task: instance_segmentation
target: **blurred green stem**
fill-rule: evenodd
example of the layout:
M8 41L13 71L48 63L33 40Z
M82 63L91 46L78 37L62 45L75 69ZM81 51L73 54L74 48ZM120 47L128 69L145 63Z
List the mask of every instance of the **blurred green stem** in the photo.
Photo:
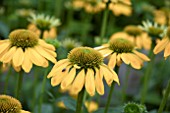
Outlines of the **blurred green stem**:
M106 104L104 113L107 113L109 108L112 96L112 95L114 88L114 84L116 83L112 82L110 89L109 95L107 99L107 103ZM115 68L115 71L118 75L119 69L119 67L117 65Z
M17 84L15 92L15 96L18 100L19 99L20 93L22 87L23 75L23 71L22 70L18 73L17 80Z
M103 39L105 36L107 23L108 18L109 14L109 8L108 10L109 4L111 2L107 2L106 5L106 9L104 11L102 23L100 34L100 38L101 44L103 43Z
M165 91L165 93L162 100L159 108L158 113L162 113L164 108L166 104L166 102L168 99L168 97L170 93L170 79L169 79L167 87Z
M33 68L35 69L34 72L34 80L32 89L33 93L33 98L32 109L34 112L34 110L36 103L36 88L38 80L38 72L37 74L38 70L37 69L38 67Z
M124 80L124 84L122 90L122 99L124 103L126 100L126 91L128 84L128 80L130 72L130 66L127 66L127 68Z
M46 79L48 78L46 78L48 71L48 67L45 71L43 79L41 91L40 96L39 104L38 113L42 113L41 109L42 107L43 100L43 96L45 91Z
M6 94L7 93L8 83L12 70L12 68L10 67L6 77L4 89L4 94Z
M83 104L83 101L85 101L84 96L85 92L85 88L84 88L79 92L77 101L76 112L74 113L81 113L81 109Z
M148 64L145 71L144 76L144 84L142 89L141 98L141 104L144 104L145 102L147 92L149 84L149 83L151 76L153 68L155 56L153 52L154 46L155 48L156 43L157 42L153 41L152 42L151 48L149 52L149 56L151 60Z
M41 31L40 35L40 39L43 39L43 35L45 30L44 29L40 29Z

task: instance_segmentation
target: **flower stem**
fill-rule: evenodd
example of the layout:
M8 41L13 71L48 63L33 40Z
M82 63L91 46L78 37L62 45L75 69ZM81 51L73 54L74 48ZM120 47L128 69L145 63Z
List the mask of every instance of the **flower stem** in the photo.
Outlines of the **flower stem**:
M79 92L78 96L76 109L76 113L81 113L81 109L83 104L84 95L85 91L84 87L81 91L82 92Z
M102 45L103 42L103 39L105 35L107 23L108 18L109 14L109 8L108 10L109 4L111 2L107 2L106 5L106 10L105 8L104 13L102 23L100 34L100 38L101 40L100 39Z
M141 104L144 104L145 102L147 92L149 83L153 68L155 56L153 53L153 50L156 44L153 40L152 43L151 48L149 52L149 56L151 60L148 64L146 70L144 74L144 85L142 90L141 99Z
M38 75L37 71L38 73L37 67L35 67L34 74L34 80L32 89L33 93L33 97L32 108L33 112L36 104L36 88L38 80Z
M23 73L22 69L18 74L19 74L17 80L18 78L17 83L17 84L15 92L15 96L18 100L19 99L20 93L20 91L22 87Z
M45 30L43 29L39 30L41 31L40 35L40 39L43 39L43 35Z
M126 101L126 91L128 84L128 80L130 72L130 66L127 66L126 74L124 80L124 84L122 90L122 100L123 102Z
M107 99L107 101L104 113L107 113L109 108L112 96L112 95L114 88L114 83L115 85L114 81L111 85L109 95ZM118 75L119 68L117 65L115 68L115 71Z
M7 93L8 83L12 70L12 68L10 67L6 77L4 89L4 94L6 94Z
M158 113L162 113L165 106L166 102L168 99L168 97L170 93L170 79L169 79L167 87L165 91L165 93L162 100L159 108Z
M42 85L40 96L39 105L38 109L38 113L42 113L41 110L43 101L43 97L45 90L46 80L47 78L46 77L48 70L48 68L47 68L44 74Z

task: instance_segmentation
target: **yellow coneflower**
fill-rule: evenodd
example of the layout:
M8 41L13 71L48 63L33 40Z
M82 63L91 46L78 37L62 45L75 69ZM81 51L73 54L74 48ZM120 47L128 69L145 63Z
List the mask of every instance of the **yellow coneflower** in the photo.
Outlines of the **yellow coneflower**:
M101 1L93 0L87 0L85 3L84 8L86 12L91 13L97 13L103 10L104 8L105 10L105 3L104 5Z
M85 1L81 0L72 0L71 4L74 9L82 9L85 5Z
M111 0L112 3L109 4L109 8L113 13L114 14L117 16L121 15L122 14L126 16L130 16L132 12L131 1L129 0ZM104 1L109 1L107 0L106 0Z
M20 102L16 99L10 96L6 95L0 95L0 113L30 113L30 112L23 110L22 111L22 106Z
M140 69L142 67L143 63L143 61L149 61L150 59L148 57L141 53L136 50L135 51L135 47L134 44L130 41L126 39L122 38L114 38L110 40L109 44L105 44L99 47L94 48L103 54L102 55L106 57L107 56L111 57L110 58L109 63L108 61L108 65L112 70L116 65L120 66L124 61L124 63L129 65L130 64L133 68L138 69Z
M154 51L153 49L154 54L157 54L163 50L165 51L164 52L164 57L167 58L170 54L170 27L168 27L166 33L166 34L162 40L155 46ZM164 49L165 49L166 50L164 50Z
M53 17L47 16L49 15L45 16L44 14L37 14L37 15L33 13L30 15L32 17L28 18L29 21L37 26L37 28L39 28L41 30L49 30L50 28L59 26L61 24L59 19L57 19Z
M47 38L54 39L57 37L57 29L55 27L51 27L53 28L50 28L50 30L45 30L43 34L43 39L49 39ZM41 33L41 32L36 26L35 24L29 24L28 26L28 30L30 30L37 34L39 37Z
M146 32L144 32L138 27L134 25L128 25L130 26L126 26L124 29L124 33L125 32L129 35L127 36L128 38L132 37L132 39L131 39L135 45L136 46L140 49L143 48L147 50L149 50L151 47L151 43L152 43L151 39Z
M55 51L55 47L49 44L48 44L43 40L39 39L39 38L36 34L31 31L23 29L13 30L9 35L9 39L4 40L0 40L0 46L1 50L0 51L0 61L3 63L11 63L16 71L20 71L22 67L22 69L26 72L29 73L33 65L34 64L38 66L47 67L48 65L48 60L54 63L56 62L56 58L55 60L56 55Z
M49 78L52 77L51 81L51 85L54 86L56 86L60 84L61 82L61 89L66 89L69 87L72 94L77 94L85 87L86 90L90 96L94 96L95 94L95 90L101 95L105 94L104 93L104 91L103 76L109 86L111 85L113 81L117 82L119 85L119 80L117 74L112 70L106 66L103 62L103 56L97 51L89 47L78 47L71 50L66 59L61 60L55 64L53 68L47 77Z

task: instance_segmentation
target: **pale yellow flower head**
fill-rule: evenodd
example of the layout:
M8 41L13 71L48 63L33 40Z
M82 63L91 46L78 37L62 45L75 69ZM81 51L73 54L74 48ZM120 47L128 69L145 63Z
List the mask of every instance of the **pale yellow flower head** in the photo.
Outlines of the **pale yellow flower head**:
M6 95L0 95L0 113L30 113L30 112L22 110L22 106L20 102L16 99L10 96Z
M54 63L56 62L56 58L55 60L56 55L55 51L55 47L49 44L48 44L43 40L39 39L38 35L31 31L23 29L19 29L12 31L9 35L9 39L4 40L0 40L0 48L1 46L0 55L0 61L5 64L7 63L12 64L14 68L16 71L20 71L22 68L25 72L29 73L32 67L34 63L36 66L47 67L48 65L48 60Z
M119 66L123 63L121 62L123 62L128 65L130 64L133 68L138 69L139 69L143 66L143 62L145 61L149 61L150 59L148 57L141 53L135 50L135 48L134 44L130 41L124 38L113 38L113 40L112 38L108 44L105 44L99 47L96 47L95 49L102 53L104 57L109 57L108 67L109 66L112 70L116 65Z
M61 24L59 19L54 17L51 17L47 15L41 14L37 14L37 15L33 13L30 15L32 17L28 18L29 21L37 26L37 28L39 28L41 30L49 30L50 28L59 26Z
M136 47L140 49L143 48L147 50L149 50L151 46L152 41L151 40L151 39L146 32L144 32L137 26L133 25L129 25L130 26L126 26L124 29L124 32L128 34L128 36L123 36L128 38L127 39L131 40L135 45Z
M165 60L170 54L170 26L169 26L166 31L166 33L163 39L155 46L154 51L153 49L154 54L158 54L160 52L164 50L164 54Z
M111 69L106 66L103 62L103 56L97 51L92 48L88 47L77 47L70 51L70 52L67 57L67 59L63 59L57 62L54 66L50 73L49 73L47 77L49 78L52 77L51 81L51 85L54 86L56 86L60 84L61 82L61 89L68 89L69 86L70 88L69 90L71 94L78 94L83 88L84 87L89 95L92 96L96 95L95 94L95 90L101 95L105 94L104 93L104 89L103 78L104 78L109 86L111 85L113 81L117 82L119 85L119 80L117 74Z

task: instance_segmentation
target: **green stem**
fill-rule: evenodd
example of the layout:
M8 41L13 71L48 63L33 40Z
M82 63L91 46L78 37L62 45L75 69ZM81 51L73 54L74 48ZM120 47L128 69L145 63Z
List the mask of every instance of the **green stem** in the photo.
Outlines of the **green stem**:
M23 71L21 70L18 75L17 78L18 76L17 80L18 78L17 83L17 84L15 92L15 96L18 100L20 96L20 92L22 87L23 75Z
M109 15L109 11L108 7L110 2L109 2L107 3L106 4L106 10L105 8L104 13L102 23L100 34L101 44L103 43L103 39L105 35L107 23L108 17Z
M78 96L76 109L76 113L81 113L81 109L83 104L83 100L85 91L84 87L81 91L82 92L79 92Z
M47 78L46 77L48 70L47 68L44 74L42 86L40 96L39 104L38 113L43 113L41 111L43 100L43 96L45 91L45 87Z
M41 29L40 38L41 39L43 39L43 35L45 30L43 29Z
M107 113L109 108L112 96L112 95L114 88L114 83L115 85L114 81L111 85L109 95L107 99L107 103L106 104L104 113ZM115 68L115 71L118 75L119 68L117 65Z
M165 93L162 100L159 108L158 113L162 113L164 108L166 104L166 102L168 99L168 97L170 93L170 79L168 82L167 89L166 87Z
M7 93L8 83L10 76L12 72L12 68L10 67L6 77L4 89L4 94L6 94Z
M130 66L127 66L126 75L125 74L124 84L122 90L122 98L123 102L126 101L126 91L128 84L128 80L130 72Z
M149 52L149 56L151 60L148 64L146 70L144 74L144 84L142 89L141 98L141 104L144 104L145 102L147 92L149 83L151 76L153 68L155 56L153 53L153 50L155 46L156 45L154 41L152 41L152 43L151 48Z
M32 91L33 91L33 97L32 108L33 112L36 104L36 88L38 80L38 72L37 74L38 70L37 69L36 71L37 67L35 67L34 74L34 79Z

